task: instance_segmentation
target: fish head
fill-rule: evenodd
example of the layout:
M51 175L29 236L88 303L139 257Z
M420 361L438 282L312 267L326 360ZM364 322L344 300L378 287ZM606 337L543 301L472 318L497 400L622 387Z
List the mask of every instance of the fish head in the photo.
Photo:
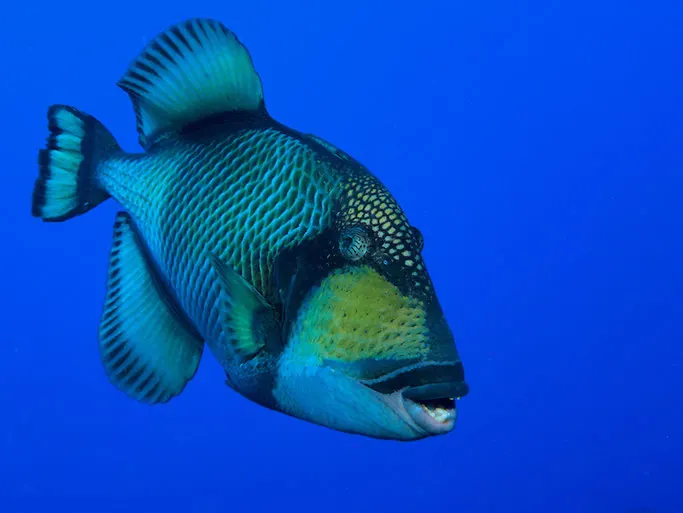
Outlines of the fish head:
M273 392L280 409L293 415L337 430L385 439L414 440L447 433L454 428L456 417L455 401L468 393L463 365L422 257L423 237L419 230L412 226L386 189L376 182L359 192L355 186L344 189L336 212L334 225L324 233L283 253L276 270L276 281L284 312L283 332L286 343L281 355Z

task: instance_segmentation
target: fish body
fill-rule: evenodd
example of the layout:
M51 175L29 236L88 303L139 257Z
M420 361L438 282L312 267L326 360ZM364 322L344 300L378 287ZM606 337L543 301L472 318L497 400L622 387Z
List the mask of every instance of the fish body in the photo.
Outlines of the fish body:
M215 20L192 19L169 28L146 46L118 83L132 99L142 153L126 153L99 120L71 106L55 105L48 110L49 139L39 158L40 172L33 192L33 215L47 221L66 221L113 197L124 208L116 216L99 340L102 362L109 381L135 400L150 404L165 403L180 394L196 372L205 344L224 369L228 386L260 405L334 429L384 439L413 440L451 431L455 422L455 399L468 393L463 367L421 255L423 240L388 190L368 169L343 151L317 136L300 132L271 118L265 106L261 82L248 51L231 31Z

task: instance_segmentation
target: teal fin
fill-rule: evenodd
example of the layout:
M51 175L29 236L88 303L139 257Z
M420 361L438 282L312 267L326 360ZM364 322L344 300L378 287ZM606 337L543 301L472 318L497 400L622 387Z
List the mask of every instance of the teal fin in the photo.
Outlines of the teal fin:
M254 111L263 107L263 97L261 81L255 69L249 52L232 32L219 22L209 19L191 19L171 27L148 44L117 84L128 93L134 105L140 144L146 149L158 141L181 130L188 125L214 115L236 111Z
M108 274L106 300L99 330L100 352L105 371L111 383L132 398L148 404L163 403L180 394L197 370L203 349L203 341L186 320L174 301L164 289L153 267L149 262L146 251L129 214L120 211L116 218Z
M64 221L88 211L107 199L110 195L98 186L95 174L99 160L109 153L121 150L115 139L105 127L95 118L72 107L63 105L52 105L48 110L48 125L49 135L46 148L39 151L39 176L34 184L32 203L32 215L46 221Z
M280 328L276 312L260 293L241 276L213 255L211 255L211 264L220 281L221 289L221 319L227 344L238 361L243 362L252 358L264 349L273 352L278 352L282 348L281 341Z

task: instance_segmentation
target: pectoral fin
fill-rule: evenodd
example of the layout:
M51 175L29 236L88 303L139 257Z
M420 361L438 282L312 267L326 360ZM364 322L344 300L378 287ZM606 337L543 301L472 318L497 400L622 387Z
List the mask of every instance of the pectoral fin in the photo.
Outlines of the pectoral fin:
M252 358L264 350L275 352L280 351L282 347L279 322L277 312L254 287L235 271L213 255L210 255L211 264L219 280L221 288L221 301L220 314L226 342L230 350L237 360L243 362Z

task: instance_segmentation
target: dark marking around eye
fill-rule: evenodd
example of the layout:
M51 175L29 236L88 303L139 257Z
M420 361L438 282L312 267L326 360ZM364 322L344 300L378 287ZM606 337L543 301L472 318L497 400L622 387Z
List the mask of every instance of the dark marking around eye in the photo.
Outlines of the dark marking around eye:
M368 251L370 241L367 233L364 228L357 226L353 226L344 229L341 234L339 244L339 248L342 255L347 259L353 261L359 260L365 256Z

